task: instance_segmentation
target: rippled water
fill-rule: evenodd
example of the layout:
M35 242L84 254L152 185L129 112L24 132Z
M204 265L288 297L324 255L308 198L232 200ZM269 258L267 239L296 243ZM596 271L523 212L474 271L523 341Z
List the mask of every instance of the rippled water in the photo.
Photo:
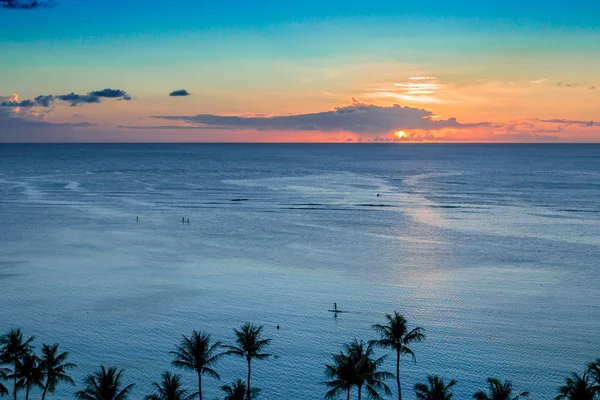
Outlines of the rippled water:
M396 310L427 331L428 341L414 345L418 363L403 362L403 387L407 399L414 398L411 387L431 373L459 380L455 392L460 400L483 388L488 375L513 380L517 389L532 391L532 399L550 399L565 375L600 355L600 202L600 145L435 145L421 146L357 145L2 145L0 151L0 329L18 326L37 337L37 343L58 341L80 367L74 374L78 382L101 363L125 368L125 382L136 382L135 398L141 398L164 370L171 370L169 353L182 335L201 328L223 342L233 342L232 329L247 321L265 325L275 359L256 363L252 372L264 399L319 399L325 394L323 369L331 354L352 338L372 339L371 324L382 322L384 314ZM218 367L225 383L245 374L244 361L227 357ZM205 379L207 398L219 396L219 381ZM333 303L350 312L335 317L326 311ZM190 388L197 382L192 374L181 372ZM64 386L58 397L67 397L74 389Z

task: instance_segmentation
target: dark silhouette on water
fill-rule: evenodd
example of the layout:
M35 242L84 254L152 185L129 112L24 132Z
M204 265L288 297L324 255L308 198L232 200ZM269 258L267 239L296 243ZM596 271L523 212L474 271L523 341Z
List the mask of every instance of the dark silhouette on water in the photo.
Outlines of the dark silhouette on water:
M198 378L198 398L202 400L202 376L207 375L220 380L218 373L212 368L224 354L216 351L223 346L220 342L211 343L211 335L203 332L193 331L190 338L184 336L179 345L175 351L169 352L175 357L171 364L180 368L196 371Z
M135 384L131 384L121 389L121 376L123 371L115 367L106 368L103 364L94 374L89 375L84 379L85 389L76 392L76 398L80 400L126 400Z
M271 354L261 353L269 344L272 339L262 339L262 334L263 326L257 326L250 323L246 323L239 329L241 330L234 329L237 346L225 346L228 350L226 354L235 355L246 359L247 363L247 389L246 400L251 400L252 396L251 379L251 361L254 359L262 360L271 357Z
M136 216L136 222L139 222L139 216Z
M12 376L13 380L13 396L14 400L17 400L17 392L19 388L17 384L17 375L16 373L19 360L26 355L31 353L32 349L32 341L34 340L34 336L29 337L27 340L24 340L23 335L19 327L15 329L12 329L6 334L0 337L0 344L2 359L1 361L6 364L12 364L13 368L13 372Z
M452 380L446 385L443 380L438 376L433 376L429 375L427 378L427 384L421 383L415 384L414 389L417 400L451 400L453 397L452 388L457 382L456 380Z
M419 342L426 339L422 328L416 327L409 332L406 319L395 311L393 315L386 314L387 325L376 324L371 327L380 335L380 339L373 341L374 344L383 348L389 348L396 352L396 379L398 394L398 400L402 399L400 376L400 358L401 354L407 354L411 356L414 362L416 359L414 353L408 346L412 343Z
M42 371L45 376L45 382L43 386L43 392L41 400L45 400L46 394L55 392L56 386L60 383L67 383L75 386L75 383L71 377L67 375L67 370L77 367L75 364L67 363L66 360L68 356L68 352L58 353L58 344L50 345L44 344L42 348L42 356L40 360L40 364Z
M223 400L242 400L246 399L247 395L247 387L244 381L238 379L230 385L225 385L221 386L221 390L226 394ZM250 399L256 399L260 391L260 388L252 388L250 391Z
M153 386L155 389L155 393L144 397L144 400L186 400L192 396L188 396L188 391L182 387L181 378L179 375L168 372L164 372L160 375L162 379L160 383L154 382Z
M480 391L474 394L473 398L477 400L518 400L529 396L529 392L523 392L513 397L513 389L511 381L506 381L505 380L503 384L499 379L493 378L488 378L489 393L487 393Z

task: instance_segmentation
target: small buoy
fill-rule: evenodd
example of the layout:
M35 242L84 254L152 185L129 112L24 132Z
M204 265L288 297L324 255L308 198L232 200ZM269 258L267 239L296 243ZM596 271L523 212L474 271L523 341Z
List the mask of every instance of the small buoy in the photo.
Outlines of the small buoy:
M276 328L279 329L280 329L280 326L278 324Z

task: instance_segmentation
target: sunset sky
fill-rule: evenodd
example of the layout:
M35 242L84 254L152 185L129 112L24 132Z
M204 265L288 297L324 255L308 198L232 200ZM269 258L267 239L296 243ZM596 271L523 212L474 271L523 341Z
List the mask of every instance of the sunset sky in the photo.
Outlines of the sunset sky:
M369 142L378 141L447 142L600 142L600 0L489 0L323 1L227 0L54 0L51 4L12 0L0 0L0 142L58 141L93 142L227 142L234 141L299 142L310 141Z

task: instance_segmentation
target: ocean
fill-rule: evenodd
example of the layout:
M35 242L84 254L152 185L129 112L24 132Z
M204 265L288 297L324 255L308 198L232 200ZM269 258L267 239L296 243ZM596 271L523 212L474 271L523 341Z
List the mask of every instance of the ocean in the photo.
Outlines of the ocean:
M197 382L194 374L171 367L169 351L194 330L207 331L216 340L233 345L233 330L247 321L264 326L264 337L273 339L268 350L277 357L253 363L253 384L262 389L261 399L320 399L326 394L324 366L351 339L375 339L371 326L395 310L407 317L410 327L423 327L428 339L413 346L417 361L402 359L403 396L414 399L413 385L430 374L456 380L455 397L462 400L487 387L488 376L511 380L518 391L529 390L533 400L553 398L566 377L600 355L600 146L594 145L161 144L0 144L0 332L21 326L26 335L36 335L36 345L57 342L79 366L72 374L78 387L61 386L53 398L72 398L85 376L103 364L124 368L123 383L136 383L132 398L138 399L152 392L151 384L166 370L180 373L192 392ZM216 367L223 380L203 379L206 399L223 398L218 387L246 374L245 360L226 356ZM348 313L336 315L327 311L335 303ZM385 368L393 372L396 362L391 354Z

